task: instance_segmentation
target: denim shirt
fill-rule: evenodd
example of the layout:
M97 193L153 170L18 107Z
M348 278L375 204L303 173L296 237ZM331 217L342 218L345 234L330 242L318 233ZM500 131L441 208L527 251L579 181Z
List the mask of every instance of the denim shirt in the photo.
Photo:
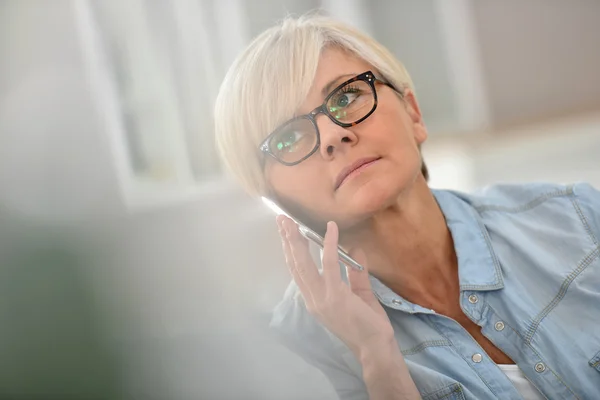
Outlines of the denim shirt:
M600 399L600 193L589 185L581 183L569 186L548 184L498 185L470 195L441 189L433 191L453 237L459 264L460 304L464 314L481 327L481 333L514 361L534 386L548 399ZM407 301L371 275L372 288L390 318L399 347L409 368L411 376L424 399L523 399L509 379L464 328L452 319ZM274 312L271 324L286 345L327 375L341 399L367 399L368 395L362 379L361 366L347 346L314 319L307 311L296 286L292 283Z

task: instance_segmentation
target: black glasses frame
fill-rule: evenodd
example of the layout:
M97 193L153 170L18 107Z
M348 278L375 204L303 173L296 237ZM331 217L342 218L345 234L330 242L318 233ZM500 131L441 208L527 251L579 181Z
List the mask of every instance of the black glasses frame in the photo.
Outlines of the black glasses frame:
M377 93L375 86L376 81L390 87L401 95L403 94L395 88L389 83L376 78L374 74L370 71L366 71L342 83L330 92L321 105L317 107L309 113L304 115L298 116L287 121L272 132L261 144L259 148L261 152L265 153L272 157L280 163L287 166L297 165L314 154L320 146L320 133L316 121L316 117L323 112L332 122L341 127L346 128L354 126L365 120L376 110L378 102ZM291 123L301 119L308 119L314 127L317 138L314 148L305 156L299 160L294 162L286 162L278 158L270 149L269 143L272 137L280 131L284 127ZM334 95L343 87L355 81L363 81L368 83L373 93L374 99L374 103L372 109L364 116L356 121L349 123L344 123L337 120L327 109L327 104L330 99Z

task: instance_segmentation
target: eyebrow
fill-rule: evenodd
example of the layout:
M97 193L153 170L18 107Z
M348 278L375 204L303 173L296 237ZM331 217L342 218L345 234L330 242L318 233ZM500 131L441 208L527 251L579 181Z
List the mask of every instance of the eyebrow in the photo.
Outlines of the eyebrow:
M330 92L332 88L335 84L340 82L343 78L348 78L348 79L357 75L358 74L349 73L351 74L347 74L341 75L335 78L323 87L322 92L323 97L327 96Z

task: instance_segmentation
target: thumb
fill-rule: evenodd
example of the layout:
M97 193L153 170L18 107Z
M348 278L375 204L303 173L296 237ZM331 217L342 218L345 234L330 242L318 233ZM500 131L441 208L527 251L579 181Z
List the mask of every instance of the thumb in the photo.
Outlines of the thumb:
M348 282L352 292L366 301L370 301L374 299L374 295L372 293L365 253L361 249L357 249L350 252L351 257L364 267L364 270L360 271L353 268L347 267Z

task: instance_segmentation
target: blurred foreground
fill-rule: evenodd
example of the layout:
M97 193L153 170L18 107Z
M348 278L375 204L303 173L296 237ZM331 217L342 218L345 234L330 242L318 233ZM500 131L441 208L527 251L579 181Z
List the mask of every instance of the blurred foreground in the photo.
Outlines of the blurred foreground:
M261 204L247 197L219 171L211 140L210 106L227 65L250 37L290 11L301 12L320 5L335 9L336 1L288 2L195 1L161 2L134 0L124 2L2 0L0 10L0 399L324 399L335 398L323 376L274 341L266 329L270 311L289 281L272 216ZM581 0L567 4L559 1L461 1L452 10L435 1L383 1L372 4L355 0L343 2L343 17L369 30L403 59L413 73L431 135L423 151L432 175L431 186L465 190L496 182L554 181L559 182L588 181L600 188L600 57L596 51L598 2ZM474 16L475 50L457 46L463 39L450 37L467 8ZM391 21L375 25L376 18L394 15L408 15L402 27Z

